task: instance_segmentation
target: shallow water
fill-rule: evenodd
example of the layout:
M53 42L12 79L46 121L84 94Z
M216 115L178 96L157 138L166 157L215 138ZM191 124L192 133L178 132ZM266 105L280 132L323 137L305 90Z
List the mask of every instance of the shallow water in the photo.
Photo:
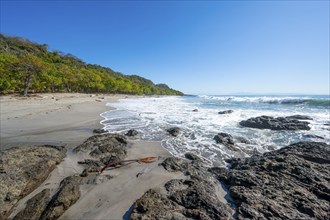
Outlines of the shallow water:
M227 165L223 160L233 157L249 156L257 152L262 153L271 150L278 149L289 144L300 141L320 141L330 143L330 126L324 124L330 123L330 101L329 96L294 96L290 97L276 96L188 96L184 97L171 97L128 99L122 99L115 103L109 103L108 105L116 109L106 112L101 115L105 119L101 122L105 129L111 132L123 133L130 129L137 129L141 134L139 138L143 140L156 140L161 141L163 146L173 154L179 156L188 151L196 153L202 156L215 165ZM278 117L279 116L289 116L297 114L307 115L313 118L310 125L312 129L309 131L279 131L263 130L240 127L239 122L246 119L263 115ZM230 149L220 144L216 144L213 138L218 132L223 132L228 133L235 137L243 137L252 142L250 144L237 143L234 149ZM178 137L172 137L167 134L166 129L175 126L180 127L182 131ZM221 115L217 112L230 109L233 110L232 114ZM313 138L308 138L308 134L317 135L325 139ZM195 113L193 109L199 109Z

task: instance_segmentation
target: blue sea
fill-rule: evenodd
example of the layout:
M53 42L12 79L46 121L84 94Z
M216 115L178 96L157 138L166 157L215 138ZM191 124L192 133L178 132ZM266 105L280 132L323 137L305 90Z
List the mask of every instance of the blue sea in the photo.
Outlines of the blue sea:
M247 157L257 153L262 153L280 148L299 141L320 141L330 144L330 96L223 96L201 95L199 96L190 96L176 97L172 96L160 97L130 98L122 99L115 103L106 104L114 109L102 114L104 128L110 132L120 133L124 134L128 129L136 129L141 133L136 139L155 141L161 141L163 147L167 149L172 155L181 156L186 152L193 152L205 158L211 165L226 166L225 160L234 157ZM274 117L296 115L308 115L314 119L310 123L311 131L281 131L263 130L243 127L239 125L240 121L253 117L265 115ZM250 144L237 143L234 148L229 148L214 141L212 137L221 132L227 133L236 138L244 138L249 140ZM171 127L179 127L181 131L180 135L176 137L169 136L166 130ZM221 115L217 112L231 109L234 113Z

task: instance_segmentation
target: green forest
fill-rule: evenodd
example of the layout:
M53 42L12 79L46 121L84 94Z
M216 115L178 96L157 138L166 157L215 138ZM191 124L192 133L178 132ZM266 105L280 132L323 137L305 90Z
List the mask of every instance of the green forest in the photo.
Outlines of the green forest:
M26 95L30 93L59 92L101 93L116 93L146 95L183 95L182 92L170 88L165 84L155 84L151 81L142 77L135 75L125 75L121 73L113 71L112 69L92 64L88 64L71 54L67 54L59 51L50 51L47 44L42 45L20 37L11 37L0 34L0 94L19 93Z

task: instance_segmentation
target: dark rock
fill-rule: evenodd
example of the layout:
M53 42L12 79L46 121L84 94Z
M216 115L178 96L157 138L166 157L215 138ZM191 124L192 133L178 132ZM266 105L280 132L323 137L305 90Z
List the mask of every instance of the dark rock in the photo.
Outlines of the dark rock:
M230 114L234 112L233 110L226 110L218 112L218 114Z
M310 130L309 123L310 122L295 120L297 119L290 119L290 117L280 117L276 118L268 116L259 116L261 117L252 118L245 120L241 121L239 124L244 127L248 127L261 129L282 130Z
M285 117L288 119L301 120L312 120L314 119L309 116L301 115L291 115L293 116L289 116Z
M229 207L220 201L216 194L216 187L214 182L201 178L195 176L188 180L172 180L165 184L165 187L169 194L168 198L175 202L181 206L185 207L186 211L191 210L198 210L198 212L209 219L226 219L231 217L231 212L229 209Z
M198 109L194 109L193 112L198 112Z
M173 136L175 137L179 135L180 131L180 128L176 127L171 128L167 129L167 132Z
M253 143L249 140L243 137L236 137L235 140L236 138L237 142L247 144L251 144Z
M214 136L214 141L215 139L216 143L218 143L222 144L226 146L230 145L234 145L235 144L234 141L233 137L229 134L225 133L218 133L218 134Z
M136 201L134 208L131 215L131 219L213 219L232 219L233 210L219 199L220 196L217 194L219 183L207 169L203 165L202 160L194 154L188 153L184 156L190 160L172 157L165 159L161 165L167 170L171 172L180 171L186 175L186 179L173 179L167 182L164 186L167 192L168 193L162 193L151 190L147 191L140 199Z
M80 193L79 186L81 181L81 177L79 176L70 176L61 181L59 191L55 194L44 211L40 219L44 220L45 219L57 219L72 205L80 198Z
M168 171L172 172L179 171L183 171L187 169L188 167L189 162L186 161L181 159L182 158L172 157L168 157L159 165L161 165Z
M101 129L94 129L93 132L95 134L102 134L107 133L107 130Z
M314 138L319 139L323 139L325 138L317 135L308 134L303 136L306 138Z
M138 135L138 131L134 130L136 129L132 129L130 130L124 135L129 136L134 136Z
M198 161L202 162L203 161L202 158L201 158L194 154L190 152L186 153L184 154L186 155L184 155L186 159L194 161Z
M95 158L100 159L103 163L107 163L110 159L117 160L122 160L126 157L127 153L127 142L125 136L120 135L116 134L104 134L102 135L96 135L89 138L82 144L75 148L75 151L79 152L80 151L89 151L91 156Z
M78 164L81 164L88 167L99 167L104 166L104 163L101 162L97 160L87 159L83 160L85 161L78 161Z
M330 174L330 146L324 143L314 142L300 142L278 150L261 155L257 155L244 159L231 159L231 169L227 170L223 168L210 168L209 170L228 186L230 194L234 200L237 208L237 219L328 219L330 211L330 190L329 186Z
M0 166L2 169L0 176L0 219L5 219L9 216L14 205L22 198L34 190L43 182L44 182L50 173L62 160L66 155L66 149L63 147L45 145L41 146L37 146L29 147L29 146L13 148L0 152Z
M45 210L49 201L50 201L50 189L45 189L27 201L26 207L21 211L13 218L14 220L29 219L38 219L41 217L43 210Z
M135 202L134 208L130 216L130 220L151 219L178 219L174 217L177 215L176 214L176 211L180 216L180 209L179 205L167 198L166 196L159 193L154 190L150 189L139 199Z

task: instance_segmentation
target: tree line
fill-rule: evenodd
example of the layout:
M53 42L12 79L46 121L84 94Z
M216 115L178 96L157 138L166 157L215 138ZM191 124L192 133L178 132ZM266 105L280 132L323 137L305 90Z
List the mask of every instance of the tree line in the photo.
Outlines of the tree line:
M41 92L70 92L93 93L117 93L145 95L183 95L182 92L170 88L165 84L155 84L151 81L142 77L135 75L125 75L108 68L97 65L88 64L71 54L67 54L60 51L49 51L47 44L41 45L20 37L11 37L0 34L0 94L19 93L26 95L30 92L38 93Z

